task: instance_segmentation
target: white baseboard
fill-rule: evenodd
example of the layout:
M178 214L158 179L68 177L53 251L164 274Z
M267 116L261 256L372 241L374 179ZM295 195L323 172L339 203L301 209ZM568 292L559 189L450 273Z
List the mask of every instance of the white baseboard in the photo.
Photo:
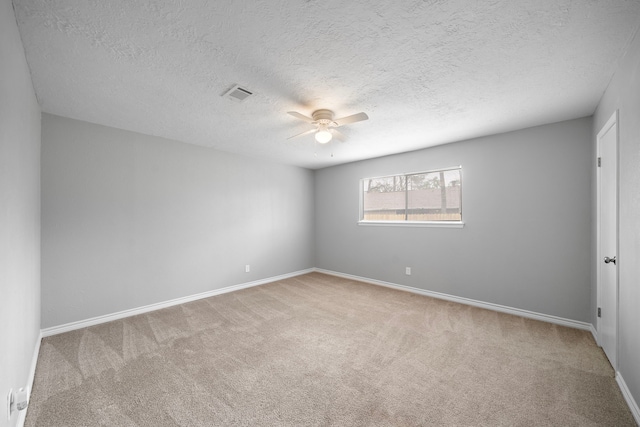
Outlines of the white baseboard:
M472 299L422 289L334 271L316 268L311 268L277 276L226 287L188 296L105 315L52 327L42 329L41 336L46 337L111 321L173 306L234 291L306 274L314 271L339 277L410 292L426 296L473 306L556 324L590 331L597 343L597 332L594 326L589 323L559 317Z
M33 352L31 364L27 384L29 395L29 400L30 402L31 391L32 393L36 369L39 353L42 337L42 332L40 332ZM19 412L17 423L17 427L23 427L26 419L27 412L29 407L27 405L27 409Z
M46 337L91 326L112 321L169 307L213 296L235 291L297 276L316 271L312 268L306 270L302 270L286 274L240 284L225 287L201 293L152 304L92 318L43 329L42 336Z
M511 314L518 316L574 328L594 332L594 327L589 323L559 317L506 306L451 295L393 283L368 278L316 268L314 271L343 278L350 279L372 284L410 292L439 299L450 301L504 313Z
M640 409L637 403L633 397L624 380L620 373L616 371L616 380L622 393L624 398L628 405L632 413L637 424L640 425Z
M599 345L597 329L596 328L592 323L590 326L590 330L596 343L597 344Z

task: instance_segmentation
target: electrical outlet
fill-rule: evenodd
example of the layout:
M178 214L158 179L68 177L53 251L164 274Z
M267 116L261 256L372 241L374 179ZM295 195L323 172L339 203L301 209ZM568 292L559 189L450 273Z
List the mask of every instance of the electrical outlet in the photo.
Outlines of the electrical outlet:
M245 272L248 273L250 272L250 265L245 265Z
M11 419L11 415L14 398L13 390L11 388L7 396L7 419L9 420Z
M405 274L407 275L411 275L411 267L406 267L405 270Z
M21 411L26 409L28 405L29 395L28 387L26 388L21 388L16 391L14 401L15 406L18 411Z

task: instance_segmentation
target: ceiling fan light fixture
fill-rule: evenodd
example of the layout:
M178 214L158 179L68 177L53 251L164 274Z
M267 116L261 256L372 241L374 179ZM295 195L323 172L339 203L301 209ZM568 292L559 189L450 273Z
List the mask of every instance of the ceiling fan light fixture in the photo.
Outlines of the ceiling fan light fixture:
M321 144L325 144L330 142L334 136L339 140L343 142L346 140L346 136L334 128L365 120L369 120L367 114L363 112L333 120L334 115L332 111L327 109L321 109L313 112L312 118L294 111L289 111L288 114L296 118L315 126L315 128L301 133L288 138L289 139L314 133L316 141Z
M325 127L321 127L315 134L315 138L318 143L324 144L330 142L332 138L332 135L330 131Z

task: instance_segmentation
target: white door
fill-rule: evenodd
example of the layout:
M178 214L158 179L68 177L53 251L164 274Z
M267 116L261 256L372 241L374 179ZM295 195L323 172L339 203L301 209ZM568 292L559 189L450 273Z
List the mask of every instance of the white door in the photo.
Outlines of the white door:
M598 280L598 305L599 309L598 334L599 343L602 347L614 369L617 369L617 311L618 307L617 254L617 147L618 143L617 128L617 111L598 134L597 140L599 161L598 176Z

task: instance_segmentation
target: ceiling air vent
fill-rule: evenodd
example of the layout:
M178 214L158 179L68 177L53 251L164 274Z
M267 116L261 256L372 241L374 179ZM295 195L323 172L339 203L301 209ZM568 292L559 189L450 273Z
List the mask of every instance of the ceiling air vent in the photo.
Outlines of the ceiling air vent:
M234 85L231 89L223 94L223 97L239 102L241 102L253 94L252 92L238 85Z

